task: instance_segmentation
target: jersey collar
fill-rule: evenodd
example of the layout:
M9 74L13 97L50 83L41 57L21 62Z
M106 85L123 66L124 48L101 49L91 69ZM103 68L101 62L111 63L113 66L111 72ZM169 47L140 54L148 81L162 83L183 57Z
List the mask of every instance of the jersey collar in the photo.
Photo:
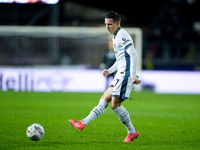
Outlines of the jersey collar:
M114 40L115 38L116 37L118 32L121 28L120 26L117 31L115 37L114 35Z

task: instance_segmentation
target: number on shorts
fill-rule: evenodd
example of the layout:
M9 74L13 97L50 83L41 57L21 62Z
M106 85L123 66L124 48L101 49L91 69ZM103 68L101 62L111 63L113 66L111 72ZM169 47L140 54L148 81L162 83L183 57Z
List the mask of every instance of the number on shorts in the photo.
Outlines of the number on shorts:
M115 86L116 86L119 81L119 79L115 79L117 80Z

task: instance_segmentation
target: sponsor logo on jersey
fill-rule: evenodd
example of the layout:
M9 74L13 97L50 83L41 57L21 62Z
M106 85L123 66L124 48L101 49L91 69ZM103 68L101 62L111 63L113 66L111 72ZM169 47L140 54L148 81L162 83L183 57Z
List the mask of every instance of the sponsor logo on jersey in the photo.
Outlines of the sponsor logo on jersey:
M131 40L128 39L127 41L125 38L122 38L122 41L125 41L121 44L123 45L127 43L127 42Z

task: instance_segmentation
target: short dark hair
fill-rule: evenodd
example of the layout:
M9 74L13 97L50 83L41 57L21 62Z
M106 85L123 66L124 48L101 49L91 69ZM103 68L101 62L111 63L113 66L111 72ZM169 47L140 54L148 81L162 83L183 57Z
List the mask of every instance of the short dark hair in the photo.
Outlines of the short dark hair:
M113 19L114 22L121 22L121 19L117 12L111 11L104 17L108 19L110 18Z

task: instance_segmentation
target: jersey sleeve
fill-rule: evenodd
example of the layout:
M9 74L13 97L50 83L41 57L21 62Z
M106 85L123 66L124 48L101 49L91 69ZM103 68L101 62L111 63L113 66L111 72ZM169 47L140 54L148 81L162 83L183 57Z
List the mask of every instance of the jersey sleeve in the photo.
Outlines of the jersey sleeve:
M117 61L115 61L115 63L108 69L109 73L110 74L111 74L117 70Z
M131 46L127 48L129 49L126 50L130 57L130 76L132 77L136 77L137 67L138 56L136 51L133 45L129 45Z
M121 41L121 45L125 51L129 54L130 58L130 76L132 77L136 77L137 66L138 56L133 44L132 37L131 39L130 35L124 34L126 35L122 35Z

